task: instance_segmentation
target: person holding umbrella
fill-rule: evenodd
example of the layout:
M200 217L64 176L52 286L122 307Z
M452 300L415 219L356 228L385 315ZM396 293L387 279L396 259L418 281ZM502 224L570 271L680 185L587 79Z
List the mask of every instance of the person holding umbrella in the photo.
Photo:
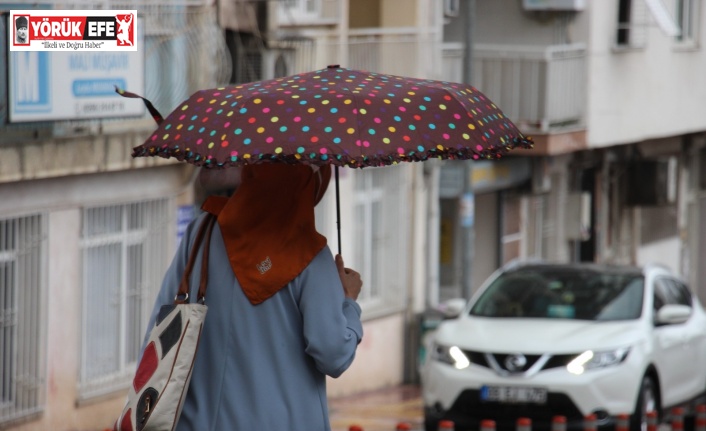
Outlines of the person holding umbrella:
M210 170L242 168L242 183L231 198L208 198L202 209L218 216L218 228L213 234L212 254L218 255L218 266L209 270L209 304L215 304L219 319L205 319L210 336L199 349L192 385L177 431L226 429L241 430L329 430L324 376L338 376L349 367L361 338L360 309L355 301L362 285L359 274L345 267L340 256L334 261L323 237L314 230L314 210L334 167L339 255L341 246L338 167L367 168L430 160L496 160L514 148L530 149L534 145L487 95L467 84L392 75L331 65L326 68L270 80L198 90L165 118L143 97L116 87L121 96L143 99L158 127L143 144L133 148L132 157L168 157ZM187 255L184 245L167 275L175 286ZM161 295L162 303L171 299L169 292ZM215 285L222 294L210 294ZM194 235L190 228L186 240Z
M360 275L355 271L345 267L341 255L333 256L324 237L315 231L314 208L325 192L331 176L331 166L316 167L278 163L262 163L216 171L204 168L201 179L207 189L220 181L219 186L236 189L231 197L211 196L202 205L203 210L217 216L210 243L209 281L206 302L209 308L177 431L216 430L253 430L330 431L326 390L326 376L339 377L351 364L363 333L360 318L361 310L356 301L362 286ZM148 328L153 326L161 305L173 301L189 252L189 245L202 218L202 213L187 229L157 297ZM200 273L198 262L193 273Z

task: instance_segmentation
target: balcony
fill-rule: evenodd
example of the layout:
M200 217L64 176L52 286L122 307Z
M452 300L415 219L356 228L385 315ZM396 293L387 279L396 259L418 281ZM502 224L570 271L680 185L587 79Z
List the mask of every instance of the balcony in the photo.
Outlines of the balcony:
M524 46L479 44L474 46L473 77L473 85L482 91L502 109L504 113L526 133L533 134L554 134L581 130L585 128L586 84L586 46L582 44L541 46Z
M330 35L318 39L316 43L318 55L316 64L339 64L343 67L387 74L425 78L430 78L434 75L438 75L439 71L434 69L441 61L441 44L430 35L420 35L417 28L409 27L399 27L395 28L359 28L349 30L348 35L344 42L336 35Z

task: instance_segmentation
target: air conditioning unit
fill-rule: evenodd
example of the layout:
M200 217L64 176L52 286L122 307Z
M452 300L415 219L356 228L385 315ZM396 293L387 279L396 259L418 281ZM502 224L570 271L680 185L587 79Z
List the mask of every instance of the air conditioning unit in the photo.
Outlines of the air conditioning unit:
M586 0L523 0L523 6L525 10L532 11L581 11L585 9Z
M288 76L295 73L294 68L295 54L294 49L273 48L266 50L263 59L263 75L262 79L271 79Z
M672 204L676 202L677 189L677 163L676 158L672 158L665 160L643 160L629 163L626 174L626 204L629 206L660 206Z

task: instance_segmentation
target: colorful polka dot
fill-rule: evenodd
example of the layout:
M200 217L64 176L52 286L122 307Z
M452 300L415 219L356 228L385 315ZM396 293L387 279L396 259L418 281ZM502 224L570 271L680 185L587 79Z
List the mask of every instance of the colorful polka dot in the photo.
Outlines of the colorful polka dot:
M378 166L413 160L425 160L432 157L443 159L495 159L514 147L532 148L532 138L526 138L498 107L474 87L463 84L403 77L339 68L333 68L259 82L199 91L176 109L144 143L133 151L133 157L146 156L175 157L197 165L230 166L265 159L306 160L315 163L332 163L355 167ZM289 143L283 147L274 143Z

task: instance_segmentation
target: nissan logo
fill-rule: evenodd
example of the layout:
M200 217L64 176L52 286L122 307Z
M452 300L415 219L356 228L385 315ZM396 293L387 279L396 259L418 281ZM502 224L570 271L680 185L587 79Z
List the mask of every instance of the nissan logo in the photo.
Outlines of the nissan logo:
M507 356L504 362L505 366L508 371L515 372L522 371L526 365L527 361L526 357L522 354L518 353L519 354L511 354Z

